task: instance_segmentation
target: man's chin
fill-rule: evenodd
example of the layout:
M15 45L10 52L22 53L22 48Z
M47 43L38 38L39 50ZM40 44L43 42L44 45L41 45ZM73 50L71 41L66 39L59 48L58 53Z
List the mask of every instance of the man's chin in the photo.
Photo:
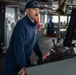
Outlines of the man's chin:
M36 16L35 19L38 19L38 16Z
M36 20L38 18L33 18L33 20Z
M36 16L31 19L35 20L39 17L37 16Z

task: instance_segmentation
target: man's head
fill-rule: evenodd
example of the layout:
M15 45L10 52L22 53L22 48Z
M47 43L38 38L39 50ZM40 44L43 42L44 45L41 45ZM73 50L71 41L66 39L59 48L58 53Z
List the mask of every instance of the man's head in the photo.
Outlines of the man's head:
M38 19L39 10L40 6L39 8L37 1L31 1L27 2L27 3L25 7L25 10L28 17L32 20L36 20L37 17Z

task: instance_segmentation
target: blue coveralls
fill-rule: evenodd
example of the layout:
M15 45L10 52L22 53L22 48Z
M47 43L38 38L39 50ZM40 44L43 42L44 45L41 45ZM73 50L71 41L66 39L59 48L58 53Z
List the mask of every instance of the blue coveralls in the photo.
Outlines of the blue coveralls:
M4 75L17 75L19 71L22 67L27 67L28 65L28 61L30 56L32 52L33 49L35 53L38 57L42 57L41 49L40 49L38 41L39 38L38 33L38 28L36 20L33 24L31 21L27 16L27 15L19 21L17 23L14 29L10 42L9 47L6 53L5 64L5 70Z

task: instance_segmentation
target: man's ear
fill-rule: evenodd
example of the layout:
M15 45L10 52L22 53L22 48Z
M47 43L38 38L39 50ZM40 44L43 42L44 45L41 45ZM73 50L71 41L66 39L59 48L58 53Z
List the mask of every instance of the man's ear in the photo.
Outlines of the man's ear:
M29 13L29 9L26 9L25 13L26 12L27 15Z

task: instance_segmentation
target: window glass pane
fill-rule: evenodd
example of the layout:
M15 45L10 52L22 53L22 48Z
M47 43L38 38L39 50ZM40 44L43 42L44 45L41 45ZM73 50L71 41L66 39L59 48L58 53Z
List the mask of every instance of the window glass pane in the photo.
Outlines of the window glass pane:
M42 14L41 12L40 17L40 23L45 23L45 14Z

